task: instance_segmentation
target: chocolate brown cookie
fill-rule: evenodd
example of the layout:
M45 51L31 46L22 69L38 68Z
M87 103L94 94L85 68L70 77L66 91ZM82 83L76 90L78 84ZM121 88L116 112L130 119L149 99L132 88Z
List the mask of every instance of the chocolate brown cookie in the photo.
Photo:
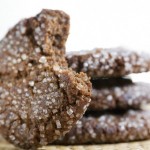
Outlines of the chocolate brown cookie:
M150 88L150 84L146 83L133 83L132 80L125 78L112 78L108 79L98 79L92 80L92 85L93 85L91 101L90 105L88 108L88 110L100 110L98 111L109 109L127 109L132 108L136 109L141 107L142 105L150 103L150 94L149 90Z
M150 55L146 54L139 54L136 52L129 51L123 48L114 48L106 49L99 48L89 51L85 51L69 52L66 56L69 66L74 70L78 72L82 71L83 72L87 73L88 76L93 77L114 77L127 75L132 73L136 73L145 72L150 70Z
M124 113L118 114L105 114L101 115L98 117L92 117L94 116L88 117L83 117L80 121L79 120L74 128L64 137L53 143L54 144L65 144L63 145L70 144L96 144L107 143L126 142L140 140L149 139L150 137L150 111L134 111L130 110L130 111Z
M66 134L72 127L82 116L90 102L90 98L91 84L87 76L83 73L78 74L68 68L64 55L65 55L65 44L69 31L69 16L62 11L52 10L44 10L34 17L20 21L16 26L14 26L0 42L0 116L0 130L3 136L10 142L24 149L32 149L44 145L53 141Z

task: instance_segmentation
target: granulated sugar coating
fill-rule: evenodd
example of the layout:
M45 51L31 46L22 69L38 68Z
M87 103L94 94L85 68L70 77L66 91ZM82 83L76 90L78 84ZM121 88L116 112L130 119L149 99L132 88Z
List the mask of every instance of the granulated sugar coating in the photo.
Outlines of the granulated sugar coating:
M87 73L88 76L93 77L114 77L127 75L132 73L136 73L145 72L150 70L150 55L146 54L139 54L135 52L129 51L123 48L116 48L104 49L99 48L89 51L69 52L66 56L69 66L70 67L74 70L78 72L82 71L83 72Z
M125 78L106 78L104 79L98 79L92 80L93 89L92 90L91 102L89 108L88 106L88 110L96 110L103 111L101 110L123 109L127 109L132 108L136 109L141 108L141 106L145 105L149 103L150 103L150 94L149 90L150 88L150 84L146 83L141 83L139 82L133 83L132 80Z
M69 16L62 11L48 10L44 10L35 17L34 17L20 21L17 25L10 30L0 43L0 117L0 129L3 136L10 142L24 149L33 149L51 142L66 134L72 127L82 116L90 102L91 84L87 76L83 73L78 74L67 68L67 64L64 57L65 51L65 43L68 36L69 28Z
M63 145L70 144L94 144L107 143L126 142L140 140L149 139L150 137L150 112L148 111L137 111L129 110L129 111L122 114L101 114L100 116L96 117L91 116L83 117L80 121L79 120L74 128L68 133L67 133L65 137L60 139L53 143L54 144L65 144Z

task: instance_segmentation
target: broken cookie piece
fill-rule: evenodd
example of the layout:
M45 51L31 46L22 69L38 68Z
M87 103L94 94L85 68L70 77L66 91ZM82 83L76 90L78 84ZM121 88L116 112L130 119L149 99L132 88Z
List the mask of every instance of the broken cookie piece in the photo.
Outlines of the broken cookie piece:
M52 10L43 10L37 16L27 19L21 21L7 33L7 34L0 42L0 112L0 127L1 133L7 140L15 145L25 149L36 148L47 144L66 134L72 127L82 116L90 102L91 90L91 84L88 77L83 73L78 74L68 68L65 58L65 45L69 32L69 16L62 11Z

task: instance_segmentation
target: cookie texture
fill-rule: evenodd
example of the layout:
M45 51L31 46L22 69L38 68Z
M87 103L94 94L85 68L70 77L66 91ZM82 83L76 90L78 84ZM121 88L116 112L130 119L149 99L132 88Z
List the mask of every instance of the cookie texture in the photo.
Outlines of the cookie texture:
M103 110L122 109L138 109L142 106L147 104L150 103L150 94L149 90L150 88L150 84L146 83L141 83L139 82L133 83L131 79L125 78L107 78L103 79L98 79L92 80L93 89L92 90L91 102L88 108L88 110L97 110L101 111Z
M78 74L68 68L65 58L65 45L69 32L69 16L62 11L54 10L42 10L37 16L22 20L10 30L0 43L0 117L0 129L3 136L10 142L24 149L33 149L51 142L66 134L72 127L82 116L90 102L91 88L91 84L88 77L83 73Z
M82 71L83 72L87 73L88 76L93 77L115 77L127 75L133 73L138 73L145 72L150 70L150 55L146 54L139 54L136 52L129 51L123 48L111 48L109 49L97 48L90 51L81 51L71 52L67 53L66 57L69 65L72 69L78 72Z
M128 110L130 111L119 114L101 114L100 116L94 117L92 116L84 117L79 121L78 121L76 125L65 137L58 140L53 143L54 144L64 144L64 145L68 144L72 145L77 144L94 144L109 143L126 142L140 140L149 139L150 137L150 119L149 121L150 116L150 112L148 111L143 111L137 110L139 111Z

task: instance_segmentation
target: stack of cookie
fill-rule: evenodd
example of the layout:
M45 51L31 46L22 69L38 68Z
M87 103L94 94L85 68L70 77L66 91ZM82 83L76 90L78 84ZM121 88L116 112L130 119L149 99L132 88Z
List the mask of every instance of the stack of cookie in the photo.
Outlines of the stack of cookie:
M66 136L55 142L55 144L91 144L108 143L125 142L138 140L142 140L150 138L150 112L145 110L141 109L143 105L150 103L150 84L146 83L133 83L131 79L125 76L132 73L136 73L145 72L150 70L150 56L143 54L142 55L135 52L130 52L125 49L121 48L115 48L113 49L95 49L91 51L72 52L67 54L67 60L70 68L78 72L82 71L88 74L87 75L91 77L91 81L93 86L92 93L92 99L89 107L83 118L81 118L76 125Z
M44 10L34 17L22 20L13 27L0 42L0 134L8 141L16 146L26 149L35 149L53 142L57 144L76 144L99 143L109 143L125 141L142 140L150 137L150 114L148 111L140 110L141 106L150 102L149 84L141 83L133 83L131 79L123 77L131 73L145 72L150 70L150 56L146 55L140 55L134 52L128 52L122 49L96 49L92 51L71 53L66 56L65 49L65 45L69 32L70 22L69 16L62 11L54 10ZM93 85L93 90L88 77L90 77ZM88 106L88 110L82 118ZM91 99L91 88L92 90L92 102ZM73 69L68 68L68 63L71 68Z

